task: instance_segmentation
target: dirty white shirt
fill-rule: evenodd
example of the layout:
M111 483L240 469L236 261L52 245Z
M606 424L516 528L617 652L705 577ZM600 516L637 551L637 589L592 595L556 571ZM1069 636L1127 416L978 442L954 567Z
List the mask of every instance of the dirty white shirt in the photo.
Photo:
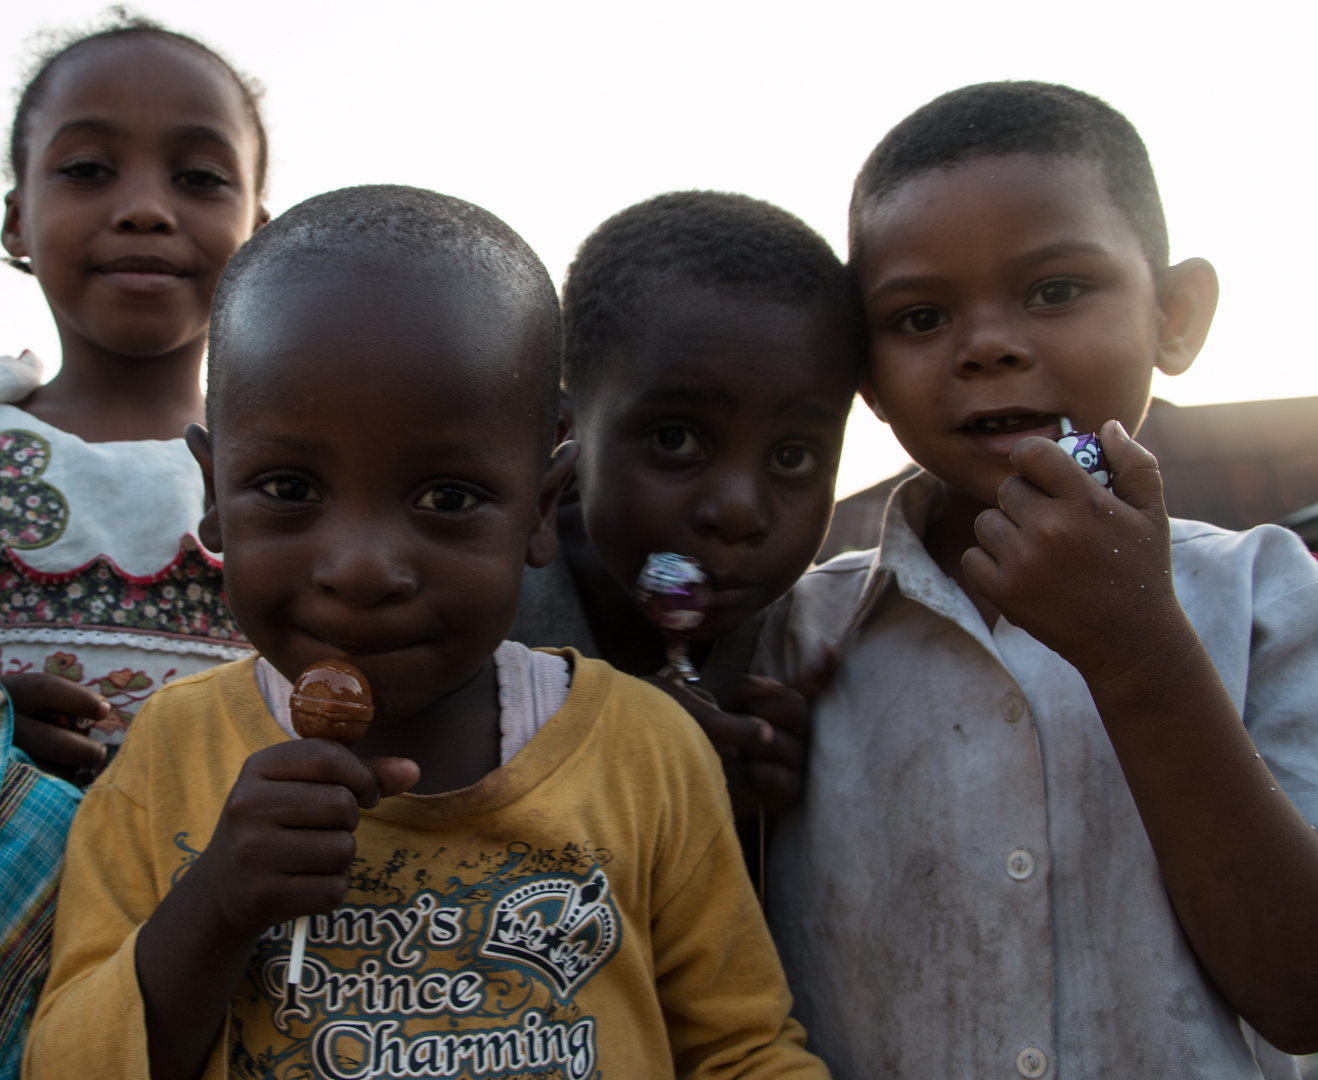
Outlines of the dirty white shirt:
M898 488L888 507L878 550L841 556L808 574L772 613L761 640L758 668L785 679L824 641L846 641L834 688L817 702L805 805L779 826L770 857L768 914L811 1045L839 1080L985 1078L1257 1078L1262 1074L1239 1023L1198 965L1164 890L1156 860L1087 687L1074 667L1002 618L991 632L965 593L935 565L919 540L938 486L922 473ZM1318 819L1318 568L1296 536L1271 525L1236 534L1197 522L1171 522L1176 593L1214 662L1257 747L1285 791L1312 824Z

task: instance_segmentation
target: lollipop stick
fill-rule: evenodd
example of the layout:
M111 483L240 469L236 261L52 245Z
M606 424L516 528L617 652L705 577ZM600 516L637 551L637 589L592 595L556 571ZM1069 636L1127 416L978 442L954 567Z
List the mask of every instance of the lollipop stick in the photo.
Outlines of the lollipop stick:
M309 916L301 916L296 919L292 946L288 968L287 985L299 985L304 961L309 925Z

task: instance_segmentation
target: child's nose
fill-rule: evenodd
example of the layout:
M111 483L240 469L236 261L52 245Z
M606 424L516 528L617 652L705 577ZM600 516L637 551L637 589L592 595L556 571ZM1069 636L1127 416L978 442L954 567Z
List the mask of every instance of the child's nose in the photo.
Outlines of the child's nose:
M148 176L133 177L129 176L126 183L120 185L121 200L114 213L114 227L117 232L173 234L177 225L176 216L172 207L167 179Z
M758 479L747 470L725 470L710 476L694 509L691 522L699 534L716 537L730 543L760 541L767 535L770 523L767 497Z
M404 550L377 521L367 520L361 527L336 529L316 561L311 581L318 591L333 593L351 606L364 608L404 600L415 594L419 581L414 565L404 556Z
M1033 350L1018 329L1009 320L989 314L970 319L964 327L955 360L956 374L963 377L998 373L1033 366Z

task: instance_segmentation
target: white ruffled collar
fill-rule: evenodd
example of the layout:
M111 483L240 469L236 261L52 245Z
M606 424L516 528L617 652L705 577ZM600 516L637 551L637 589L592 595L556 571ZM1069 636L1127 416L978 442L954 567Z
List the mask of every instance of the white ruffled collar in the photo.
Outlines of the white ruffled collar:
M39 575L69 575L104 557L127 579L148 583L174 567L186 549L195 547L217 567L221 559L203 548L195 534L205 505L201 473L182 439L90 443L50 425L12 404L27 397L41 382L41 363L31 352L16 357L0 357L0 451L0 542L20 566Z

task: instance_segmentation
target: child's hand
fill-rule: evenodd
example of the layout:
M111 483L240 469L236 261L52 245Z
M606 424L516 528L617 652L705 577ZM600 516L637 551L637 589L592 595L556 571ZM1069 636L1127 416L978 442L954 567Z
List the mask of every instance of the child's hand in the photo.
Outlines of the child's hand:
M340 904L348 889L347 871L355 855L355 838L359 808L372 808L382 799L409 789L420 778L417 764L405 758L380 758L365 762L337 743L323 739L306 739L274 745L249 756L229 795L210 843L184 880L208 898L228 935L237 940L253 939L269 927L299 916L327 913Z
M71 775L79 770L99 771L106 757L106 745L61 725L61 717L84 722L80 727L108 718L112 707L104 697L87 686L59 676L46 673L26 673L4 676L0 681L11 698L15 714L14 744L42 765L62 775Z
M1118 421L1108 421L1099 432L1105 454L1115 474L1111 493L1100 486L1056 444L1043 438L1022 439L1010 457L1020 475L1006 480L999 489L999 509L984 511L975 522L979 546L966 552L961 562L968 581L1010 621L1062 656L1090 680L1119 674L1150 655L1150 646L1189 628L1172 588L1170 533L1156 458L1130 438Z
M722 761L735 816L750 816L762 809L774 814L791 808L801 801L810 731L812 699L828 686L836 669L836 656L830 652L819 666L790 687L765 677L744 675L723 689L715 703L709 697L657 678L650 680L685 708L703 729Z

